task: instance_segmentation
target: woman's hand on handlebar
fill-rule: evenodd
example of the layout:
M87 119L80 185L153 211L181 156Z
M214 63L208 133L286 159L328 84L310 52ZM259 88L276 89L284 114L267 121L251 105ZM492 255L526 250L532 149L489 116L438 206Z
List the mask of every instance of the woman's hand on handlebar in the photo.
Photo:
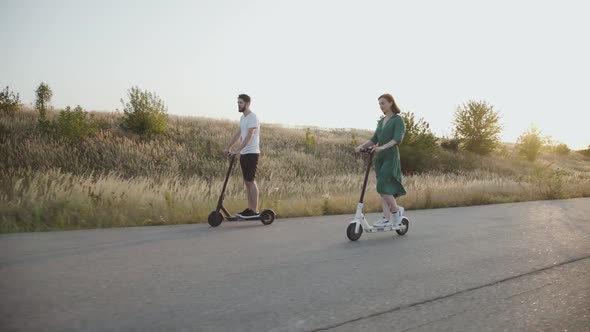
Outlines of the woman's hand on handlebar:
M355 147L355 152L360 153L373 153L374 151L374 146L369 147L359 146L356 149Z

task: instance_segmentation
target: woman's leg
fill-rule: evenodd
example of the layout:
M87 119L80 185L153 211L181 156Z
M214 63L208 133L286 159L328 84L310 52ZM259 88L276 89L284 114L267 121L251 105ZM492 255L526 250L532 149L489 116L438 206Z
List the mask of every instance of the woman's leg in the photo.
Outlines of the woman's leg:
M398 208L396 200L393 195L381 195L382 198L383 199L381 200L386 202L383 204L387 204L391 214L392 212L394 213L398 211ZM383 205L385 211L385 205Z
M390 195L386 195L384 198L389 206L392 212L392 216L389 220L397 226L402 225L403 211L399 211L400 209L394 196Z
M395 198L391 195L381 195L382 204L383 210L384 215L387 220L393 220L392 217L393 213L397 211L397 206L395 200Z

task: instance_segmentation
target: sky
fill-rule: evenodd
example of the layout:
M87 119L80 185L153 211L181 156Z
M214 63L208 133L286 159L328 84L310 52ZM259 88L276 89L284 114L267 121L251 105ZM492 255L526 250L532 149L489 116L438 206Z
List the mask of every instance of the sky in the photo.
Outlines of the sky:
M239 120L236 95L247 92L252 98L252 108L262 122L294 126L373 129L380 114L376 97L391 92L402 112L413 112L427 121L437 136L451 136L454 113L458 106L470 100L485 100L501 113L502 141L514 142L522 132L535 125L545 134L576 149L586 148L590 144L588 95L590 90L590 45L588 41L590 5L582 1L457 1L384 1L282 0L140 1L26 1L0 0L0 86L19 92L23 103L34 103L34 91L40 82L47 82L53 90L52 104L59 108L80 105L86 109L112 111L119 109L128 89L135 86L154 92L164 100L171 114Z

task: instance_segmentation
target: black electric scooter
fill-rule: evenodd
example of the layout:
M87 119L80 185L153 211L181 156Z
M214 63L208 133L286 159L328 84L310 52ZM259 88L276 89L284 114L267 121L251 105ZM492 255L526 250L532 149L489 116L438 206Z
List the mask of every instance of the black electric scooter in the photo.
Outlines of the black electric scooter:
M224 219L233 222L237 221L260 220L264 225L268 225L272 224L275 219L276 215L274 211L269 209L266 209L261 212L259 216L254 217L250 218L245 218L235 215L231 215L227 209L223 206L223 202L228 181L234 164L236 159L236 155L232 155L230 160L230 164L225 179L220 197L219 197L216 210L211 212L208 218L208 222L211 227L215 227L219 226Z

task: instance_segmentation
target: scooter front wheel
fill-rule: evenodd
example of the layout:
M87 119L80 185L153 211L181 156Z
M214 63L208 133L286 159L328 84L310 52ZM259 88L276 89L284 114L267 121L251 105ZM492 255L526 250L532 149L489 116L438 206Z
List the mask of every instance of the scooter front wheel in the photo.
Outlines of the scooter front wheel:
M216 227L220 225L223 220L223 218L222 214L218 211L214 211L212 212L211 212L208 218L208 222L211 227Z
M359 228L359 229L358 233L355 232L356 228L356 223L350 223L347 228L347 231L346 231L348 239L352 241L357 241L361 236L363 232L363 229L361 225Z
M405 217L403 217L402 221L402 225L406 226L405 227L403 230L396 230L397 234L401 236L405 235L408 232L409 228L409 220Z
M274 211L272 210L263 210L260 215L260 219L261 221L264 225L268 225L272 224L275 219L276 215Z

